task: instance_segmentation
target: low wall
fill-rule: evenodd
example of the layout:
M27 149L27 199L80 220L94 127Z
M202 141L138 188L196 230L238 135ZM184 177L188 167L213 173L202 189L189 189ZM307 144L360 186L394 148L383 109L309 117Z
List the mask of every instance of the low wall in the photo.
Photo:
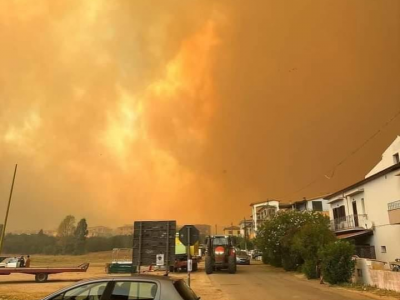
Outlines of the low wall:
M396 291L396 292L400 292L400 272L396 272L384 270L370 270L370 274L373 285L381 289Z
M353 281L358 283L377 287L377 288L399 292L400 292L400 272L394 272L388 269L388 265L381 262L360 258L359 257L356 261L355 273L353 277Z

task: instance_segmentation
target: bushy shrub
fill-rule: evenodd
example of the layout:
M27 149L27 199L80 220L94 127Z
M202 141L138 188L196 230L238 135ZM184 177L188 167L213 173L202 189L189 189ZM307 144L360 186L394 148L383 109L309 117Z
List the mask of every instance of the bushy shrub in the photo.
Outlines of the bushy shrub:
M316 270L316 265L319 258L318 254L320 250L324 248L328 244L336 240L334 233L329 229L329 225L327 220L321 219L321 224L307 224L298 230L291 240L291 252L302 258L304 260L304 264L302 268L303 273L307 276L308 279L314 279L318 277Z
M308 279L314 279L318 278L317 270L317 260L313 259L309 259L305 260L303 265L302 266L302 273L304 273Z
M342 241L337 241L327 245L324 249L320 252L322 260L322 273L325 281L334 284L345 282L349 282L351 278L354 271L355 265L355 261L351 260L354 253L354 246L348 242Z
M286 270L297 270L304 261L303 253L300 245L304 245L304 244L299 237L296 241L297 245L295 248L293 245L295 238L299 233L303 227L308 226L319 228L324 228L323 233L328 233L331 238L333 234L329 231L328 222L329 222L328 218L319 213L305 211L301 212L297 211L283 211L278 213L269 220L265 221L260 227L257 233L256 244L258 249L262 250L264 254L263 261L277 267L283 266ZM318 253L319 248L314 252Z

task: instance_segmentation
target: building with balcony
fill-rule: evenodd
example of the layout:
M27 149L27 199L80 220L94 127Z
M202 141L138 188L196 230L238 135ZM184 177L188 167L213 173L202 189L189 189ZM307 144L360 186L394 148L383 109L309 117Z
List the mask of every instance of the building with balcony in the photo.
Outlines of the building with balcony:
M324 199L323 196L321 197L316 197L307 199L305 197L301 200L293 202L291 204L293 210L302 211L313 211L320 212L324 214L329 215L329 207L328 200Z
M375 258L382 261L393 261L400 256L400 162L399 158L400 148L400 137L397 137L395 140L383 154L381 161L368 173L364 179L352 185L325 197L330 206L329 211L331 222L331 228L336 234L339 239L345 239L350 240L355 244L357 253L360 257L371 258Z
M226 227L223 229L224 235L235 236L240 236L240 227L236 226L228 226L230 227Z
M239 222L240 234L241 236L245 238L252 239L255 237L254 230L254 224L253 220L249 219L250 220L243 220Z

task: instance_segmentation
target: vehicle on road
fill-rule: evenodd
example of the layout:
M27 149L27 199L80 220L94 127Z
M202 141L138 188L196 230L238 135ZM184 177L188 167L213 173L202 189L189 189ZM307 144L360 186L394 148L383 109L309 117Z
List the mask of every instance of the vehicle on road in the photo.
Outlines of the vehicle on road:
M182 243L179 239L179 235L177 232L175 243L175 265L172 267L172 271L176 272L179 270L187 270L187 259L188 261L187 247L184 245ZM199 241L194 244L196 245L190 246L190 258L192 261L192 271L196 271L198 270L199 252Z
M0 262L0 268L16 268L18 265L18 260L17 258L9 257L7 258L6 258Z
M262 256L262 252L258 250L254 250L251 255L252 259L255 259Z
M229 273L233 274L236 273L236 251L233 244L232 238L229 236L219 236L211 236L207 237L206 244L205 267L207 274L212 274L215 270L228 269Z
M77 267L56 267L52 268L46 267L31 267L27 268L23 267L22 268L14 266L10 267L10 263L6 265L8 266L4 268L0 268L0 275L8 275L17 273L35 275L35 281L41 283L47 281L50 274L69 273L75 273L86 272L89 266L89 263L84 263Z
M79 282L71 286L62 289L42 299L43 300L84 300L88 299L93 300L128 300L132 299L151 300L198 300L200 299L181 278L176 280L166 276L146 275L137 275L127 277L115 276L91 279Z
M237 264L244 265L250 265L250 262L251 258L247 253L246 251L237 251L236 254L236 260Z

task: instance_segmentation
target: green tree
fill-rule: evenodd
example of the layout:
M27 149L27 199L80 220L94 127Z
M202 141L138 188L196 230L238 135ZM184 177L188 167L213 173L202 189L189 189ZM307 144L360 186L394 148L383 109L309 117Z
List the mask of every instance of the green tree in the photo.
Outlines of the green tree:
M61 253L64 254L72 254L74 251L75 246L74 239L74 235L76 227L75 226L75 217L71 215L67 215L60 224L57 231L59 240L59 245L61 249Z
M355 265L355 261L351 258L354 254L354 246L348 242L340 240L329 244L322 250L320 254L322 259L322 271L324 280L332 284L335 284L343 282L349 282L351 278L354 271Z
M88 226L86 220L87 219L81 219L78 224L74 232L75 247L74 252L75 255L80 255L84 253L85 252L86 240L88 233L88 229L87 231Z

